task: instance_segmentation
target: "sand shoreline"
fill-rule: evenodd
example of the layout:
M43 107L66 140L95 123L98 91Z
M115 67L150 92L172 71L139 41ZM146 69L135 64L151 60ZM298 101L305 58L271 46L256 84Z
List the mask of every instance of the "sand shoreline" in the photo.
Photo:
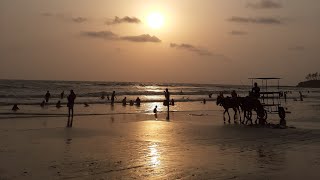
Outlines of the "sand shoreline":
M1 144L0 149L0 179L121 179L235 179L319 179L318 170L320 166L320 130L288 129L253 128L231 124L223 125L222 121L213 121L218 117L210 116L192 116L182 113L175 113L171 120L167 122L161 115L157 121L151 116L122 115L114 116L96 116L76 117L73 128L65 128L66 118L60 118L50 119L46 118L36 118L28 120L18 119L1 120L0 137Z

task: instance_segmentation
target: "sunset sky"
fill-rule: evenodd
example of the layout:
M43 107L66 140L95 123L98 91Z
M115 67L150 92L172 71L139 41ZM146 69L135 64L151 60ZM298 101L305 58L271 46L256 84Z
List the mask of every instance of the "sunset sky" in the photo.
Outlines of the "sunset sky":
M249 77L260 76L278 76L284 78L283 84L290 85L295 85L304 78L307 73L320 71L320 0L314 0L0 0L0 63L0 79L79 80L116 81L175 82L238 84L247 83Z

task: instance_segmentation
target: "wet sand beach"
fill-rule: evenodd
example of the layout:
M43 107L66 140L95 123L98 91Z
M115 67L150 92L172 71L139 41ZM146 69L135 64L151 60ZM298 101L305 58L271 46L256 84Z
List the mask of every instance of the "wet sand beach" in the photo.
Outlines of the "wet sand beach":
M218 111L192 112L171 112L170 121L165 120L165 113L160 112L157 119L150 113L103 115L97 116L75 116L74 128L66 128L66 117L52 117L18 118L1 119L0 138L0 179L142 179L319 179L318 171L320 166L320 130L307 128L285 129L255 128L234 124L223 124L221 117L222 112Z

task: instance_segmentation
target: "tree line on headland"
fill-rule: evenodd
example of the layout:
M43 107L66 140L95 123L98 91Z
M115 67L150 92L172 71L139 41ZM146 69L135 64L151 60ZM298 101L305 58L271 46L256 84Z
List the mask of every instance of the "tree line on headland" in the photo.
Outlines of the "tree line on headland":
M311 73L307 74L308 75L304 78L308 81L300 82L298 85L298 87L303 87L316 88L320 88L320 73L316 72L315 73Z
M320 73L316 72L317 73L310 73L304 78L309 81L310 80L320 80Z

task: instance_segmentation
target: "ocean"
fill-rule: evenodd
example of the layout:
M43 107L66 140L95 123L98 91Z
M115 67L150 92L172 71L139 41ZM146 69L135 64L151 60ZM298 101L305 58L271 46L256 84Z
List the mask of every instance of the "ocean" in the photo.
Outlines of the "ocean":
M163 91L168 88L171 94L171 98L175 100L176 106L172 107L170 111L177 112L181 112L200 115L216 115L222 113L222 107L216 105L214 101L220 92L224 92L225 96L228 96L232 90L236 90L239 96L247 96L251 89L251 85L228 85L206 84L177 83L125 82L78 81L50 81L28 80L0 80L0 118L15 117L56 116L65 116L66 112L66 97L72 88L77 95L75 113L78 115L97 115L120 114L131 114L152 113L153 108L157 105L159 111L165 111L165 107L162 104L164 97ZM300 122L311 122L311 127L313 122L318 122L318 116L320 108L320 89L304 88L300 88L292 86L281 86L279 90L288 92L287 97L287 102L282 101L283 105L286 109L291 114L290 118ZM143 104L139 107L132 106L122 107L121 102L124 97L127 97L127 102L135 100L138 96ZM45 94L48 90L51 95L49 102L45 108L41 108L40 104L44 99ZM111 96L112 91L116 91L116 105L111 107L107 95ZM20 110L14 113L11 109L13 104L18 104ZM301 91L305 97L303 102L299 102L299 91ZM58 109L54 106L59 100L64 107ZM273 91L278 88L271 85L267 91ZM83 108L85 102L89 104L90 108ZM64 98L60 99L60 93L64 91ZM208 102L204 105L202 102L204 98ZM102 93L106 99L101 99ZM209 94L212 94L212 98L209 98ZM264 91L262 84L261 91ZM252 83L248 81L248 84Z

